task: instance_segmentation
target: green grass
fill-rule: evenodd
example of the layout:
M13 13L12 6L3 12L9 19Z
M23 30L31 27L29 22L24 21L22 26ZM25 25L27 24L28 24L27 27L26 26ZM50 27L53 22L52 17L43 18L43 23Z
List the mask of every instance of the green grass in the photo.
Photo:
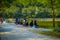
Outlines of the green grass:
M53 27L53 21L40 21L40 20L37 20L37 24L39 29L41 26L42 28L55 28ZM55 26L58 27L58 22L60 22L60 21L55 21ZM60 23L59 24L60 24Z
M54 28L53 25L53 21L45 21L37 20L37 26L38 24L37 28ZM60 22L60 21L55 21L55 25L57 28L58 24L57 23ZM28 21L28 24L30 24L31 20L30 18ZM59 24L60 24L60 23L59 23Z
M36 33L45 35L55 37L60 38L60 32L53 31L51 32L42 31L40 32L41 31L37 32Z
M35 33L44 35L54 37L60 38L60 32L54 31L42 31L30 30L30 31Z
M49 36L60 38L60 21L57 21L55 22L55 25L56 26L55 29L54 29L54 27L53 27L53 22L52 21L40 21L40 20L37 20L38 28L41 28L42 27L42 28L49 28L49 29L54 29L55 31L49 31L48 33L47 31L34 31L34 30L31 30L32 32L38 33L38 34L43 34Z
M51 21L45 21L37 20L37 26L38 24L37 28L55 28L53 26L53 22ZM59 24L60 26L60 21L56 21L55 24L55 25L57 28ZM32 19L28 19L27 21L29 25ZM11 20L10 18L11 23L13 20L14 19ZM7 21L8 21L8 20L7 19ZM58 24L57 25L57 23L58 23Z
M37 21L38 28L42 27L45 28L52 28L53 27L52 22L53 21Z

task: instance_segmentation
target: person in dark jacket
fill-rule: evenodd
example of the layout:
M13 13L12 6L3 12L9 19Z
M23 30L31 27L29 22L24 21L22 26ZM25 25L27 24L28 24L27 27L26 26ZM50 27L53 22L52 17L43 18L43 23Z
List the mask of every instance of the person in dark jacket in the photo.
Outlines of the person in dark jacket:
M34 23L35 29L37 27L37 23L35 19Z
M28 26L28 22L26 22L26 26Z
M18 20L19 20L17 16L15 19L15 24L19 24Z
M33 27L33 19L30 24L30 27Z

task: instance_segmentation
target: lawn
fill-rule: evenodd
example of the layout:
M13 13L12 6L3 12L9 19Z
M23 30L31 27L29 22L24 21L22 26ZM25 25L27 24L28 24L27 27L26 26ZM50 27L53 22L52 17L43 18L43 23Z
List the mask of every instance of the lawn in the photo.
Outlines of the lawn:
M37 28L45 28L49 29L53 29L56 31L48 31L50 32L44 31L39 31L31 30L31 31L36 33L45 35L55 37L60 38L60 21L55 21L55 29L54 29L53 25L53 21L45 21L37 20L37 26L38 24Z
M60 32L54 31L48 31L50 32L44 31L38 31L30 30L33 32L38 34L42 34L48 36L50 36L60 38Z
M41 21L41 20L37 20L37 25L38 25L37 28L55 28L53 27L53 21ZM60 22L60 21L55 21L55 26L57 27L58 26L58 22ZM31 19L28 20L28 24L30 24L31 21ZM59 24L60 24L60 23Z
M53 24L52 21L41 21L37 20L37 24L38 26L36 27L41 28L39 27L46 28L53 28Z

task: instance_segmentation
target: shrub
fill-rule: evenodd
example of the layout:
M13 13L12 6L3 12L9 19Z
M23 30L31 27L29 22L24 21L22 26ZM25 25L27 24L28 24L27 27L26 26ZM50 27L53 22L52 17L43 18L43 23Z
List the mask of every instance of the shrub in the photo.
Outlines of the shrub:
M56 31L60 32L60 22L57 22L57 27L55 27L55 31Z
M57 22L57 26L60 27L60 22Z

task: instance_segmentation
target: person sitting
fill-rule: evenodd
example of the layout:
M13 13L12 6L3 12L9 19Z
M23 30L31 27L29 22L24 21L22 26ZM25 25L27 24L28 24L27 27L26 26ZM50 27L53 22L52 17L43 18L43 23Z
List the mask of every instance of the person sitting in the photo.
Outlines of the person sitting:
M30 27L33 27L33 19L30 24Z
M3 19L1 17L0 19L0 23L3 23Z
M38 24L37 26L37 21L35 19L34 24L35 28L37 28Z
M28 26L28 22L26 22L26 26Z
M17 16L15 19L15 24L19 24L19 21L17 20L19 20Z

